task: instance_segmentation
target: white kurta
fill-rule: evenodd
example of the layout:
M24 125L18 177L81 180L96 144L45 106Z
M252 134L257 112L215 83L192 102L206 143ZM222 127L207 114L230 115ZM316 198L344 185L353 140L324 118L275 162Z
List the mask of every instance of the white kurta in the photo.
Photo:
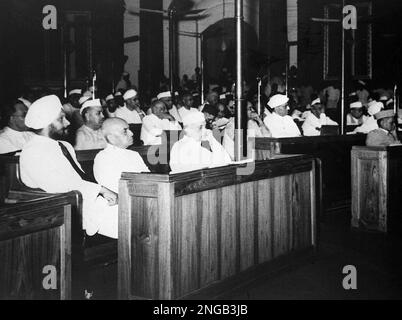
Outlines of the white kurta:
M135 151L119 148L108 144L106 148L98 153L96 157L95 157L93 170L95 178L98 183L115 192L118 193L119 180L123 172L131 172L135 173L150 172L139 153Z
M319 128L319 129L324 125L331 125L335 126L339 124L338 123L332 120L324 114L322 113L318 119L313 113L310 113L307 117L302 126L302 131L303 129L304 136L319 136L321 131L316 129Z
M0 133L0 154L4 154L22 150L23 146L35 135L31 132L27 131L20 132L12 129L6 126Z
M368 120L369 117L364 115L359 119L356 118L352 116L353 115L349 113L348 115L347 113L347 125L360 125L364 123Z
M119 107L115 112L115 116L124 120L129 124L141 124L142 122L142 120L138 112L135 110L132 111L128 109L126 105L122 107Z
M377 120L373 117L375 116L369 116L365 123L358 127L354 130L354 133L361 133L366 134L374 130L379 128L377 122Z
M84 125L78 129L76 135L76 142L75 149L78 150L87 150L104 149L106 146L106 141L103 135L101 130L94 130L85 125Z
M152 114L144 117L142 126L141 131L141 139L144 143L144 145L162 145L162 133L165 131L174 130L178 130L178 131L182 130L180 124L176 121L172 122L167 119L159 119L156 115Z
M178 109L178 112L181 118L182 119L189 114L193 113L197 113L198 111L198 109L196 108L192 108L188 109L184 107L182 107Z
M97 184L85 181L81 178L64 155L57 141L51 139L43 136L35 135L24 147L20 156L20 166L22 182L29 187L41 189L49 193L63 193L77 190L82 194L83 200L83 227L88 235L92 236L98 232L103 235L117 239L118 231L118 206L109 206L107 202L104 198L99 196L101 186ZM73 147L68 143L62 142L67 148L75 162L80 167Z
M283 117L278 115L278 114L274 112L269 116L264 119L265 124L271 132L273 138L296 137L301 135L300 131L296 124L292 118L292 117L287 115Z
M229 165L231 161L230 157L223 147L215 138L209 139L212 152L201 146L201 142L187 136L185 136L173 145L170 156L170 167L172 171L171 174L199 170L205 168L209 168ZM213 135L211 131L209 135Z
M174 104L171 109L168 111L170 115L174 117L177 121L181 123L183 122L178 110L176 106Z

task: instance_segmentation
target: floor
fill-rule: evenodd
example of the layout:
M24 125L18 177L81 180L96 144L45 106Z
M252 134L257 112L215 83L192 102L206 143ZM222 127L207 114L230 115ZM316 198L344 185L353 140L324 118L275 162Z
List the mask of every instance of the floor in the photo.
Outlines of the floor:
M319 245L315 259L275 273L264 279L223 296L222 299L233 300L282 300L295 299L299 300L318 299L344 300L357 299L402 299L402 235L387 235L350 230L350 219L349 214L339 215L326 216L320 225L319 236ZM95 279L93 299L116 299L116 278L110 274L117 274L117 268L115 264L104 269L94 270L91 277ZM342 283L345 276L342 272L343 268L348 265L356 266L357 278L357 290L344 290Z

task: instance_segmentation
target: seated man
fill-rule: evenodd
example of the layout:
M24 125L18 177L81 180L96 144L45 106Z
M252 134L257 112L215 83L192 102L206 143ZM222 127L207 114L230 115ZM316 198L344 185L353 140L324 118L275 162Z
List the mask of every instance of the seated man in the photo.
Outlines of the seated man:
M200 112L194 114L188 115L183 119L184 131L184 137L173 145L170 156L170 166L173 174L176 173L198 170L205 168L224 166L231 163L230 157L222 146L213 136L212 132L205 128L206 123L204 115Z
M81 98L82 90L80 89L74 89L70 91L68 95L68 101L63 106L63 110L65 111L67 120L68 119L72 119L72 118L74 111L80 108L79 99Z
M305 136L319 136L321 131L321 127L324 125L332 125L337 126L338 124L327 116L326 116L323 104L321 104L321 100L318 98L312 102L311 107L311 113L307 117L303 124L302 129Z
M106 146L106 142L104 138L100 129L104 120L103 109L101 103L99 99L89 100L84 103L80 111L82 116L84 120L84 125L77 130L76 139L75 150L85 150L104 149Z
M213 105L205 104L202 112L204 115L206 123L206 128L210 130L217 129L216 119L217 117L218 111L215 107L211 106Z
M14 152L22 150L23 146L35 135L33 133L28 131L28 129L25 124L25 117L28 110L25 104L20 101L15 101L10 104L5 106L4 115L4 119L7 124L0 132L0 154L5 154Z
M138 94L134 89L129 89L123 96L125 102L125 106L117 108L115 112L115 116L124 120L129 124L141 124L144 117L145 113L141 110L139 101Z
M162 135L164 131L176 130L178 131L182 130L181 126L177 121L172 115L168 113L165 103L161 101L154 101L151 106L152 114L145 116L143 120L143 124L141 130L141 139L144 143L144 145L158 145L162 144Z
M118 217L117 194L102 186L90 181L78 162L73 148L68 142L57 141L66 135L69 124L65 117L60 100L55 96L46 96L34 102L28 111L25 122L27 126L35 131L36 135L24 146L20 158L21 179L24 184L32 188L39 188L49 193L63 193L78 190L83 196L83 228L90 237L96 233L116 239L118 235Z
M294 121L291 116L288 115L288 106L289 98L282 94L279 94L272 96L268 103L269 108L274 109L271 115L267 116L264 120L264 122L274 138L295 137L301 136L300 130L297 125Z
M395 121L395 114L393 110L386 110L378 112L375 116L379 128L372 131L367 135L366 142L366 146L384 146L397 145L401 144L397 137Z
M103 150L99 152L95 158L93 170L95 178L98 183L106 187L114 192L118 193L118 188L120 177L123 172L133 172L137 173L144 172L149 172L148 168L145 164L142 158L136 151L126 150L126 149L133 144L133 134L130 130L126 121L118 118L112 118L105 120L102 126L102 131L107 142L107 147Z
M182 123L182 119L180 114L177 108L173 103L173 101L170 90L165 92L163 92L157 95L157 100L164 102L167 108L169 113L179 122Z
M359 101L355 102L350 104L350 113L347 114L347 125L361 125L367 121L368 117L363 114L363 104Z
M108 118L112 118L116 116L115 113L115 112L118 107L118 105L112 93L105 98L106 105L106 109L104 111L104 115Z
M178 109L178 112L182 120L187 114L191 113L196 112L199 110L196 108L194 108L194 98L192 94L191 93L187 93L182 96L182 107Z

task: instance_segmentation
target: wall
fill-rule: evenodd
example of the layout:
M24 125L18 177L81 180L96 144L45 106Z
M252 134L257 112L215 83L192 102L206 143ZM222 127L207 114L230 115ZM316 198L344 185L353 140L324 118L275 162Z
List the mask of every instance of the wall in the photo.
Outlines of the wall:
M125 71L130 72L130 79L133 85L138 86L138 74L140 67L140 42L136 41L138 42L126 43L124 46L124 52L128 57L125 67ZM140 34L140 19L139 15L135 14L130 14L128 11L138 12L140 7L140 0L125 0L126 7L126 11L124 14L124 37L128 37Z

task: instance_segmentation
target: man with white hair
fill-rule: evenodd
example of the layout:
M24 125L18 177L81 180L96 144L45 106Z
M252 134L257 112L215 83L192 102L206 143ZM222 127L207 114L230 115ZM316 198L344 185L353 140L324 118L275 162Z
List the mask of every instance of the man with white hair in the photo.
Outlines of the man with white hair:
M366 134L373 130L378 129L378 126L377 121L374 117L374 115L381 111L383 109L383 105L381 102L373 101L368 103L368 108L367 113L368 111L369 116L366 120L366 122L361 125L354 130L354 133L362 133Z
M129 89L123 96L125 103L123 107L118 108L115 112L115 116L119 118L123 119L129 124L141 124L145 114L141 109L137 91L133 89Z
M75 150L85 150L104 149L106 146L106 142L100 129L104 120L103 109L101 103L99 99L89 100L84 103L80 110L80 112L84 120L84 125L77 130L76 139Z
M300 130L294 121L291 116L288 115L288 105L289 99L287 96L280 94L272 96L268 103L269 107L275 111L271 115L266 117L264 120L265 125L266 125L274 138L292 137L296 137L301 136Z
M204 115L200 112L197 112L184 117L183 121L184 131L184 137L173 145L170 155L170 167L172 171L172 174L197 170L205 168L209 168L229 165L231 161L230 157L223 147L214 137L210 130L206 130L205 126L206 124Z
M136 173L145 172L149 172L148 168L145 164L141 156L135 151L127 150L133 143L133 134L130 130L127 122L119 118L111 118L104 121L102 128L103 135L107 142L107 147L103 150L99 152L95 158L93 170L95 178L97 182L118 194L118 186L121 175L124 172L132 172Z
M24 147L20 156L20 164L21 178L24 184L32 188L38 188L50 193L63 193L77 190L83 195L83 228L90 237L96 233L113 238L117 238L118 232L118 219L117 194L98 184L92 183L77 161L75 151L69 143L59 140L65 136L69 123L65 117L60 100L55 95L44 97L34 102L28 111L25 121L29 128L33 129L36 134Z
M376 113L374 117L377 121L379 128L372 131L368 133L366 140L366 145L375 147L382 146L399 145L402 143L398 139L396 131L395 118L395 114L393 110L384 110Z
M141 139L144 143L144 145L158 145L162 144L162 135L164 131L172 131L176 130L178 131L182 130L181 126L175 118L167 112L166 104L161 101L156 101L152 103L151 108L152 114L145 116L143 120L143 124L141 130Z
M326 116L323 104L321 102L320 98L316 98L311 104L311 113L309 113L302 126L302 129L305 136L319 136L321 133L321 127L324 125L331 125L336 126L339 124L334 121L327 116Z
M363 106L362 102L358 101L357 102L351 103L350 106L350 113L347 114L347 125L361 125L367 121L368 117L363 114Z
M170 90L165 92L163 92L157 95L157 99L165 103L169 113L179 122L182 123L183 121L181 116L177 108L173 103L173 101Z

